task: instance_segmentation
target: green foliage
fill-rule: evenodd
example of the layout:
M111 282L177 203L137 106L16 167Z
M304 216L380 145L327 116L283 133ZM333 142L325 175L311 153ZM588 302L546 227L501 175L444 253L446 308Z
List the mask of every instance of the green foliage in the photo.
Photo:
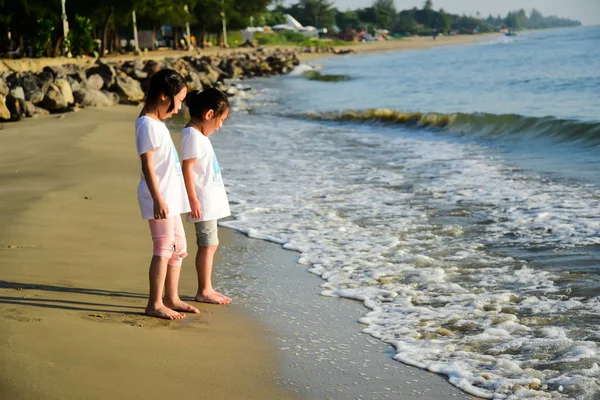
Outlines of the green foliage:
M330 0L299 0L298 3L284 9L285 13L292 15L300 23L306 26L314 26L318 28L325 28L330 29L335 24L337 11L333 6L333 2Z
M436 26L439 32L446 33L448 33L451 29L451 17L447 14L445 12L442 8L437 15L436 18Z
M194 30L216 33L221 32L222 28L222 19L221 12L225 14L226 25L228 30L237 30L242 29L250 25L251 17L254 25L268 25L267 21L272 22L272 18L280 19L283 14L279 15L271 16L267 8L271 0L196 0L194 2L193 13L196 23L193 27ZM185 2L188 0L179 0Z
M397 17L397 12L393 0L375 0L373 4L374 21L378 28L391 29Z
M286 31L278 33L259 33L255 34L255 38L260 45L299 45L307 39L306 36L299 32L289 31Z
M473 16L447 14L444 10L436 11L431 0L423 1L423 7L397 12L394 0L372 0L372 6L351 10L339 11L335 8L333 0L296 0L295 4L278 0L67 0L66 10L71 30L68 40L74 54L88 54L94 51L93 39L99 39L111 50L118 50L119 38L131 37L132 11L136 11L139 29L156 29L164 25L183 27L188 21L192 26L192 33L221 33L223 12L229 32L236 31L250 25L251 21L254 26L274 25L285 22L285 14L290 14L302 24L330 30L335 24L344 32L365 28L369 31L385 28L395 33L427 34L433 31L444 32L455 30L461 33L492 32L506 27L512 29L536 29L557 27L578 26L580 22L554 16L545 17L535 8L528 16L524 9L511 12L505 17L491 15L484 19L477 13ZM61 5L59 0L0 0L0 48L31 47L34 56L54 55L62 39ZM300 34L284 33L277 35L256 35L261 44L301 44L307 39ZM239 40L232 34L230 39L233 45ZM8 31L12 38L9 44Z
M36 29L36 33L32 36L31 41L32 52L34 57L41 57L47 55L48 50L54 30L54 23L52 20L45 18L41 18L36 21L37 22Z
M74 20L70 23L69 41L72 54L76 56L79 55L90 55L97 50L93 37L93 26L90 18L88 17L76 16Z
M316 38L309 38L299 32L289 31L283 31L285 32L273 33L255 33L255 39L260 46L291 46L314 47L319 47L317 48L336 46L351 45L354 43L338 40L323 40Z
M335 18L336 24L340 29L341 31L346 32L352 30L358 30L362 26L362 22L355 11L349 11L351 10L343 12L338 12Z
M533 9L528 19L527 28L530 29L543 29L555 27L571 27L581 25L581 23L577 21L572 20L555 16L551 16L545 17L537 10Z
M525 12L526 11L522 9L517 12L509 12L506 18L505 24L509 29L518 30L526 28L528 25L528 18Z
M398 32L402 34L413 34L417 32L417 23L416 21L410 12L402 12L399 14L392 31Z
M159 27L163 25L180 26L184 26L186 22L194 23L195 19L194 14L190 12L196 5L196 0L137 0L134 5L139 18L141 27ZM188 8L188 12L186 12L186 5Z
M331 39L323 40L315 38L307 38L298 44L303 47L309 47L324 48L334 46L343 46L352 45L355 43L341 40L329 40Z
M278 6L273 10L271 11L267 9L266 11L260 14L257 20L258 21L257 26L272 26L285 23L286 20L285 15L285 10L282 6Z
M374 7L366 7L368 8L360 9L356 10L356 13L361 22L363 23L362 26L367 28L370 29L376 25L377 18Z

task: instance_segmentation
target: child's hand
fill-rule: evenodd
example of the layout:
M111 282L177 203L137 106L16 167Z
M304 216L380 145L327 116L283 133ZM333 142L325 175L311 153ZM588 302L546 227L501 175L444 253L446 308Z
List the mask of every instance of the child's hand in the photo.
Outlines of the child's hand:
M154 201L154 218L157 219L166 219L168 216L169 212L167 204L161 199L159 200Z
M193 218L197 218L197 219L201 218L202 214L202 207L201 203L198 199L194 198L195 199L190 200L191 212L188 214Z

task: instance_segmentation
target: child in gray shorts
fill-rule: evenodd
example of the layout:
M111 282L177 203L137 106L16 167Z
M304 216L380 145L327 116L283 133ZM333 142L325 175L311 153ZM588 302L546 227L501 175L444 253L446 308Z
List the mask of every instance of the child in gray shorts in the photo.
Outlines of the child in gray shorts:
M231 215L229 205L218 162L211 143L208 137L220 129L229 112L229 104L226 95L216 89L212 88L201 92L196 90L189 92L186 101L190 114L190 120L181 133L181 153L183 161L183 175L191 209L187 220L195 223L195 227L198 249L196 256L196 267L198 279L198 290L195 297L195 301L216 304L229 304L233 299L214 290L211 280L214 256L218 246L218 233L217 220Z

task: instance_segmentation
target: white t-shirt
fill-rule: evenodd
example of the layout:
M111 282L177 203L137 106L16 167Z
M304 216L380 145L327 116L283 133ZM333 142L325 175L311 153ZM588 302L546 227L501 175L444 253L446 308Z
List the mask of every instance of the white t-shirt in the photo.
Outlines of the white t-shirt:
M165 123L143 115L136 120L136 144L138 156L154 149L154 169L158 182L159 191L169 210L168 216L173 216L191 211L185 187L180 161L168 129ZM142 171L138 189L138 199L143 219L154 219L154 203Z
M196 159L194 164L193 171L196 194L202 206L202 214L200 219L197 219L188 217L188 221L193 222L214 220L226 217L231 214L227 197L221 174L220 168L211 143L209 139L193 127L183 128L181 135L181 154L183 160L192 159Z

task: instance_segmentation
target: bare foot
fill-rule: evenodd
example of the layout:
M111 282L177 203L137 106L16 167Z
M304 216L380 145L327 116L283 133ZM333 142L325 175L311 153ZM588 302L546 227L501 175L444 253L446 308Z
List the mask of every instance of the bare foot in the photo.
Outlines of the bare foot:
M224 304L230 304L232 302L232 298L229 297L219 292L215 291L215 293L216 293L225 299L226 303Z
M145 314L148 316L170 320L176 320L184 318L185 316L184 314L180 314L173 310L165 306L153 307L148 305L145 310Z
M209 292L197 294L194 301L213 304L224 305L229 304L232 300L232 299L217 292L213 290Z
M168 307L174 310L184 312L199 314L201 312L196 308L189 304L182 301L182 300L178 298L176 299L166 299L164 300L164 304Z

